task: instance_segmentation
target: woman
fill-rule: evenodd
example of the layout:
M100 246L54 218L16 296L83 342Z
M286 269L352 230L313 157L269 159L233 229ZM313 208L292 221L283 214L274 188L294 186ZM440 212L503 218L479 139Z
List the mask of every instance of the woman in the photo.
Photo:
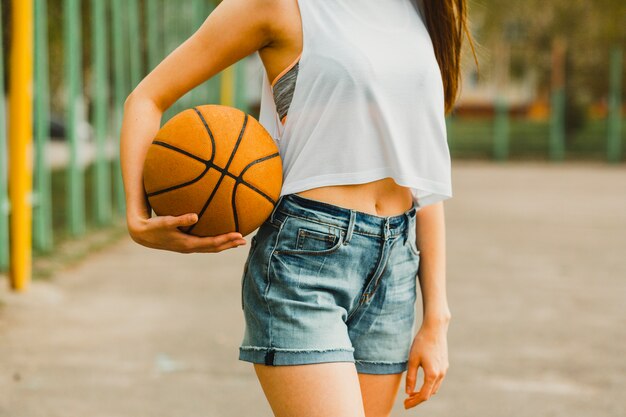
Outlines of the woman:
M220 252L246 243L239 232L203 238L182 234L177 228L197 222L197 214L151 218L143 196L141 171L148 146L159 128L161 116L180 96L235 62L257 51L265 68L260 120L278 142L284 169L283 189L273 212L253 237L242 279L242 306L247 324L238 359L251 362L272 409L276 416L389 416L405 369L407 373L405 408L413 407L437 392L448 368L446 335L450 316L445 289L445 238L443 200L451 197L449 154L445 134L445 113L450 111L456 98L462 33L467 33L465 1L371 0L223 0L198 31L173 52L139 84L126 100L121 139L121 159L127 203L127 222L130 235L137 242L148 247L181 252ZM423 321L416 335L412 335L417 278L423 297ZM418 366L424 370L424 382L416 392Z

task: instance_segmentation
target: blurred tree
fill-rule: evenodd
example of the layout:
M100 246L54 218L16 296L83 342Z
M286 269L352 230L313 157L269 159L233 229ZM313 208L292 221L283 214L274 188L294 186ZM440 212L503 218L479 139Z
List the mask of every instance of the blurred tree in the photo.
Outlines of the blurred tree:
M502 38L511 43L511 77L522 77L529 71L535 71L538 77L539 89L545 91L550 89L551 59L552 39L557 36L563 36L567 43L566 74L566 83L568 99L568 106L585 105L593 101L606 98L608 91L609 48L616 44L626 47L626 2L622 0L527 0L516 2L497 0L470 0L470 19L476 20L475 31L476 35L484 45L491 46Z

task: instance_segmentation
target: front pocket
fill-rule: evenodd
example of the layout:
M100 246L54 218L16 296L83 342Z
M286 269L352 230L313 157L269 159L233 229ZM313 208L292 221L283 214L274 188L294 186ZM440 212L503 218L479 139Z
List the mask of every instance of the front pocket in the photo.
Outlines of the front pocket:
M322 255L331 253L338 249L342 246L345 233L340 227L293 217L288 217L285 221L279 233L278 240L274 252L285 254L299 254Z

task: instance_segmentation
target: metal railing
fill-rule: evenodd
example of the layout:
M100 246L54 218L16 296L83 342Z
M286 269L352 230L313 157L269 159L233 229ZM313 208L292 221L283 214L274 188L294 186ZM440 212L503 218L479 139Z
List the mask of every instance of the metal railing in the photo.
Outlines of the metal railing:
M159 0L13 0L11 10L12 33L10 37L12 48L10 79L9 124L11 131L7 137L4 100L0 100L0 271L9 271L11 285L14 290L24 290L30 279L31 247L38 253L50 253L62 237L80 238L91 228L108 226L124 215L124 195L119 162L119 135L125 98L147 73L200 26L218 3L217 1L191 0L180 2ZM184 109L198 104L217 103L237 107L247 112L242 60L186 94L165 113L163 122ZM64 142L52 144L50 140L51 98L61 96L64 105L56 111L64 115L65 129ZM51 60L49 33L60 32L63 58ZM51 150L60 145L69 156L60 164L51 162ZM49 4L62 5L62 22L52 21ZM63 74L62 86L51 92L50 74ZM0 80L4 79L3 52L0 48ZM83 59L88 48L90 60ZM90 36L82 38L86 31Z

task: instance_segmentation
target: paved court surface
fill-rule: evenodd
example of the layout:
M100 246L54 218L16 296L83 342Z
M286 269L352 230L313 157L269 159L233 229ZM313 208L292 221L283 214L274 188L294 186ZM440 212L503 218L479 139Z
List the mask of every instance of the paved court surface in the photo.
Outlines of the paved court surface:
M448 254L448 295L453 318L449 328L450 370L436 398L405 412L399 394L394 415L510 417L532 416L595 417L626 417L626 170L626 166L585 163L548 164L542 162L505 164L456 161L453 170L454 197L446 203ZM17 295L7 292L5 279L0 279L0 417L153 417L272 416L250 364L236 360L243 329L243 317L240 308L240 276L249 245L218 254L186 255L146 249L126 239L55 275L51 281L36 281L27 294Z

